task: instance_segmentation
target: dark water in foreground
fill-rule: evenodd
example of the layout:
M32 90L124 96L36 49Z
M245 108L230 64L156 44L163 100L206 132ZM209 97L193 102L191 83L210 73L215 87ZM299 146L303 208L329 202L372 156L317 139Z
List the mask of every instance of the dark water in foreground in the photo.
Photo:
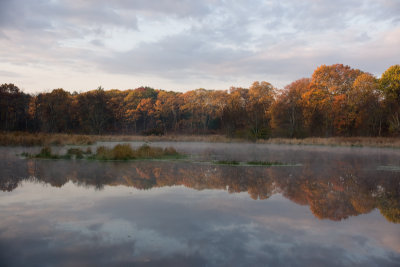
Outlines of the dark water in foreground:
M14 154L29 150L21 148L0 148L0 266L279 266L400 266L400 150L392 150L254 145L243 144L159 143L160 146L172 145L181 151L194 155L191 162L144 161L126 162L109 162L66 160L28 160L19 158ZM259 160L280 161L294 166L221 166L202 162L216 159L237 160L242 161Z

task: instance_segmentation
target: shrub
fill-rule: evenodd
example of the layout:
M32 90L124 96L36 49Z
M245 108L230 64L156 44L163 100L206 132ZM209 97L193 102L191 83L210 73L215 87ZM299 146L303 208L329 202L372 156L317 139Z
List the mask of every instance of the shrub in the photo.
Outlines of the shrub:
M78 159L82 159L83 157L83 151L81 149L77 148L70 148L69 150L68 148L67 155L76 155L74 156Z
M40 153L36 155L37 157L50 158L52 157L52 153L51 148L46 146L47 147L43 147L40 152Z
M111 151L111 155L112 159L117 160L125 160L132 159L136 158L135 153L131 146L128 144L117 144Z
M221 160L216 162L217 164L226 165L237 165L241 164L239 162L234 160L230 161L225 160Z
M111 156L110 149L107 148L103 146L101 146L97 148L96 153L96 158L101 159L110 159L110 154Z
M175 148L172 147L168 147L164 149L164 153L165 155L169 155L173 156L174 155L178 155L178 153L175 149Z

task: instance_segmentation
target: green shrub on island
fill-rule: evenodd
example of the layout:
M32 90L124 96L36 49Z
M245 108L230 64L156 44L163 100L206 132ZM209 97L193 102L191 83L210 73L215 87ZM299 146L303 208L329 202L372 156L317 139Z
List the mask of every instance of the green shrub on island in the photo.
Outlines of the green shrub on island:
M52 152L50 147L43 147L40 152L40 153L35 156L41 157L48 158L54 157L56 155L52 155Z
M112 148L108 148L103 146L98 147L94 155L89 147L84 151L79 148L69 148L66 154L62 155L52 154L51 148L46 146L42 148L38 154L30 154L25 152L21 154L21 156L30 158L53 159L85 159L112 160L122 160L145 159L152 159L175 158L181 158L184 156L178 153L173 147L162 148L156 147L150 147L149 145L145 144L141 146L137 149L133 149L129 144L119 144Z
M159 159L164 158L177 157L181 156L174 148L170 147L167 148L151 147L149 145L145 144L141 146L137 149L133 149L129 144L118 144L113 149L102 146L97 148L94 158L102 160L118 160L141 159Z
M113 149L102 146L98 147L96 151L95 157L96 159L105 160L122 160L135 159L134 151L130 145L128 144L118 144Z

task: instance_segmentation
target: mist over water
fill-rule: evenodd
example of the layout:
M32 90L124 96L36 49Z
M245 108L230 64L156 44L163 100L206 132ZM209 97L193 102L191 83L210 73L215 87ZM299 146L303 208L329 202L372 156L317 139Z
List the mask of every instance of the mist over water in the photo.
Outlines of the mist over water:
M23 159L15 154L23 152L36 153L40 148L0 148L0 262L8 266L78 265L199 266L249 266L264 265L305 266L316 265L339 266L357 265L374 266L398 266L400 260L400 173L396 167L400 166L400 151L387 149L265 145L255 144L177 143L160 142L149 145L164 147L173 146L180 152L190 155L186 161L144 161L110 162L79 160L55 160ZM214 160L261 161L278 161L290 166L229 166L211 164ZM66 147L53 149L62 154ZM112 146L116 143L102 143L97 145ZM13 251L21 251L17 258ZM137 147L143 143L130 143Z

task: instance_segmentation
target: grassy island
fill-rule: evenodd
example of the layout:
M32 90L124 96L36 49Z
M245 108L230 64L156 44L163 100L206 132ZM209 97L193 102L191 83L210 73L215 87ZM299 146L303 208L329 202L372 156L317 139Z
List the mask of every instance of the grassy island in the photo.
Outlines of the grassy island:
M50 147L43 147L39 153L37 154L22 153L21 155L25 157L31 158L46 159L78 159L101 160L124 160L147 159L175 159L182 158L185 156L179 153L172 147L163 148L157 147L152 147L146 144L143 145L136 149L132 148L129 144L119 144L111 148L103 146L98 147L95 153L92 153L90 148L86 149L85 151L79 148L72 148L68 149L67 153L63 155L53 154Z

